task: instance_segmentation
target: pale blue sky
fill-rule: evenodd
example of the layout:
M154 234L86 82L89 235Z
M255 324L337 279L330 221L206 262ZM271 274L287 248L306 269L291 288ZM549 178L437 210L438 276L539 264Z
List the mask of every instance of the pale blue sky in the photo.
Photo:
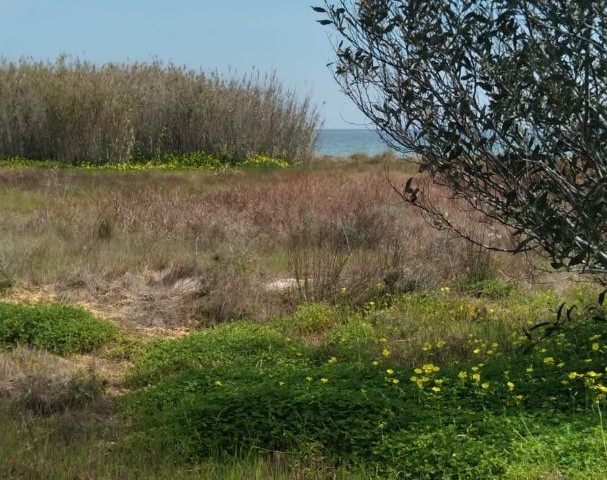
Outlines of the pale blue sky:
M327 128L357 128L365 125L365 120L352 104L339 90L326 64L333 58L328 36L329 30L315 22L320 17L309 8L314 0L178 0L171 1L145 0L0 0L0 56L14 61L23 56L29 56L36 60L52 60L62 53L71 54L93 62L161 59L196 69L245 72L254 67L263 71L275 70L286 87L294 88L302 94L310 93L320 107Z

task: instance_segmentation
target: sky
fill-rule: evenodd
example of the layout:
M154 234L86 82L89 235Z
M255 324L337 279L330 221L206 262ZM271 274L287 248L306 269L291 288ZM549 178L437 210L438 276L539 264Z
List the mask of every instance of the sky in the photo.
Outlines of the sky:
M243 73L255 68L263 72L275 71L285 87L296 90L302 97L309 94L320 109L325 128L365 128L367 122L352 103L339 89L327 65L333 58L329 29L315 22L322 17L311 9L310 4L320 4L320 0L177 0L170 1L146 0L0 0L0 56L12 62L26 56L38 61L53 60L64 53L97 63L162 60L196 69Z

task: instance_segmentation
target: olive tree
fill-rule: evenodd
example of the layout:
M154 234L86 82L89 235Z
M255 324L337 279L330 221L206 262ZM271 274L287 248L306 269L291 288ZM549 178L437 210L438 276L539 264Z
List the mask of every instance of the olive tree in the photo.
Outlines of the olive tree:
M328 0L313 9L323 17L318 22L331 28L336 59L331 65L341 87L392 147L404 152L414 152L420 167L434 183L448 187L455 198L468 202L471 207L511 228L515 242L507 250L517 252L539 247L550 257L553 267L600 274L607 274L607 3L594 0ZM434 203L419 176L409 180L400 191L403 198L423 209L437 225L464 234Z

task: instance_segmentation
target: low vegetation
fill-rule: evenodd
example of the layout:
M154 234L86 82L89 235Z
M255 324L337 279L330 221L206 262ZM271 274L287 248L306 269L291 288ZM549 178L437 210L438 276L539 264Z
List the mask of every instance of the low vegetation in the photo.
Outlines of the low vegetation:
M0 303L0 347L23 346L42 349L60 355L68 355L76 353L85 353L99 347L116 336L117 330L115 326L108 322L94 317L84 309L68 305L54 304L20 305L5 303Z
M350 479L519 478L523 479L600 478L607 467L607 451L603 421L607 390L607 346L601 290L540 272L543 260L533 257L521 260L483 252L430 228L418 214L399 205L386 186L383 162L355 160L339 164L327 160L310 169L295 168L164 171L143 166L138 172L98 169L32 168L16 162L0 171L0 270L4 279L0 309L0 464L8 478L173 478ZM494 225L479 223L460 204L444 200L443 211L464 221L478 233L508 242L507 232ZM391 159L391 174L398 175L411 167ZM558 305L566 301L555 331Z
M539 476L558 470L568 476L597 474L607 466L607 453L603 447L600 413L604 405L605 346L603 325L580 319L578 324L567 328L532 352L520 353L526 340L511 329L501 344L492 340L496 333L486 319L485 335L467 335L456 360L442 351L454 347L450 339L422 345L421 352L401 350L399 359L393 355L398 336L380 337L382 326L372 328L374 346L355 359L340 354L340 346L321 345L311 350L304 342L283 339L283 345L290 345L289 361L274 345L276 337L255 336L258 342L253 356L248 354L251 326L223 327L206 335L172 341L176 353L187 347L192 359L213 339L220 352L224 337L242 338L244 356L206 357L203 362L173 363L171 373L166 368L167 348L154 347L135 363L149 370L151 358L155 358L157 375L150 385L127 398L127 410L133 414L141 434L138 440L181 458L197 458L251 451L298 452L293 456L318 457L334 465L345 462L371 464L376 472L397 478L520 478L533 455L541 452L545 465L533 465ZM422 351L425 358L411 367L403 366L403 356L419 357ZM570 429L588 451L582 454L579 445L566 438ZM552 441L559 443L559 455L552 454Z

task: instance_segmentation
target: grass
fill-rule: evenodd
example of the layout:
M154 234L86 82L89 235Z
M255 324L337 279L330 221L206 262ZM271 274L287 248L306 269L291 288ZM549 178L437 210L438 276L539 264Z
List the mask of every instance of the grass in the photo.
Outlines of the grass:
M603 323L591 319L605 314L596 289L544 276L545 285L531 285L532 264L492 254L485 256L428 227L415 211L403 210L386 186L383 165L356 159L343 165L327 160L312 168L261 170L256 168L225 171L175 170L32 169L22 165L0 170L0 272L6 281L0 295L0 330L4 336L0 362L0 463L9 478L168 478L351 479L518 478L523 479L600 478L607 467L607 443L603 420L606 403L607 334ZM579 304L573 319L548 339L533 345L542 330L531 330L531 341L522 333L538 322L554 321L558 304ZM444 201L451 215L474 229L474 219L454 202ZM408 175L410 166L391 162L392 175Z
M49 292L46 300L60 299L85 304L107 316L143 326L168 327L206 325L236 318L264 318L279 313L291 313L299 301L321 301L363 304L374 295L373 286L392 276L394 291L441 286L452 282L474 266L474 258L457 239L433 232L416 210L403 209L398 196L386 186L383 164L371 162L354 167L328 163L309 169L202 171L96 171L14 168L0 170L0 223L1 227L0 268L14 284L13 295L27 296L29 290ZM527 262L495 256L491 276L509 275L524 281L528 276ZM277 279L298 279L295 297L269 290L266 286ZM389 164L394 178L408 174L410 167L395 160ZM459 214L464 221L469 215L464 209Z

